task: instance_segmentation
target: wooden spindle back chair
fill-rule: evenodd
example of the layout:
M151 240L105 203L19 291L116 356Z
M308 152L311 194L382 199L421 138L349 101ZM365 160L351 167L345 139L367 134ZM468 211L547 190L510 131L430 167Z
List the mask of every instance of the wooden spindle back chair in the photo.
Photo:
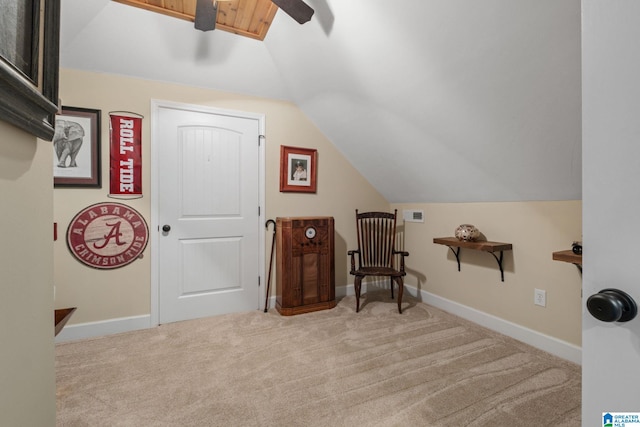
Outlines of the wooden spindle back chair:
M355 276L354 285L357 305L355 312L359 312L360 304L361 284L364 277L369 276L389 276L392 300L394 297L394 281L398 286L398 312L402 313L403 278L406 274L404 257L409 256L407 251L397 251L395 247L396 233L396 223L397 209L393 213L381 212L369 212L359 213L356 208L356 224L358 249L347 251L351 258L351 269L350 274ZM395 265L395 260L398 254L400 258L399 269Z

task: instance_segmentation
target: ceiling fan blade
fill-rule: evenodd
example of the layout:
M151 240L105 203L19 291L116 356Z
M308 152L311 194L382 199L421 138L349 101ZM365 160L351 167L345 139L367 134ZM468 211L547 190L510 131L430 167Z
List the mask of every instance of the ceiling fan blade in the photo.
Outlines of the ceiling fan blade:
M303 1L301 0L272 0L272 2L299 23L303 24L309 21L314 14L314 10Z
M217 14L217 4L214 4L214 0L197 0L196 7L194 25L196 29L203 31L210 31L215 29Z

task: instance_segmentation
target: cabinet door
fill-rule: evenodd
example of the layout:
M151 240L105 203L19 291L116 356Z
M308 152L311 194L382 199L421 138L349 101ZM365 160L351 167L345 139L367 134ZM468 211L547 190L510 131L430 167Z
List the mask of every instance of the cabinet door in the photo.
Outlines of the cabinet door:
M330 235L329 219L302 219L293 221L294 275L293 286L300 288L299 304L307 305L329 300L328 295L330 264L329 259L332 252L330 247L332 242Z

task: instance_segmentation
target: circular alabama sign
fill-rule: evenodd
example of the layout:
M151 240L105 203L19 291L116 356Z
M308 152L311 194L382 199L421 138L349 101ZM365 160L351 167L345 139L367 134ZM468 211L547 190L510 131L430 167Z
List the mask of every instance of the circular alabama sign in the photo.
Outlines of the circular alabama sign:
M143 217L134 209L126 205L118 203L99 203L90 206L79 212L70 223L67 232L67 244L72 254L81 262L91 267L99 269L115 269L129 264L141 256L148 242L149 234L148 227Z

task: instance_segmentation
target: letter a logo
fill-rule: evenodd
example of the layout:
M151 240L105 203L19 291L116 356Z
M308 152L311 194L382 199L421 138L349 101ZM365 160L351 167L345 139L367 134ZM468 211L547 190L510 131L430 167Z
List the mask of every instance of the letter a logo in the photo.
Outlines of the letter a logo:
M120 221L111 224L107 223L104 225L111 227L109 233L104 236L104 243L101 245L93 244L94 248L98 249L102 249L106 247L112 239L115 239L115 244L119 246L127 244L126 242L121 242L119 238L123 235L120 231L120 226L121 222Z

